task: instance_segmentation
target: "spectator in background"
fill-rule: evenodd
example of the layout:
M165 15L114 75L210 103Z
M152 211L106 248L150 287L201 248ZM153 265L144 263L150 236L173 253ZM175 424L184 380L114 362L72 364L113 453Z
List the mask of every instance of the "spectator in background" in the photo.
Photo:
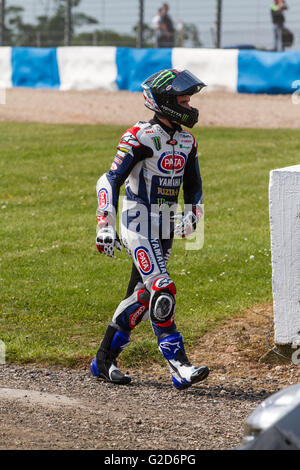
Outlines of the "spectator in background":
M169 10L169 5L166 3L164 3L161 9L161 14L159 26L160 32L159 36L158 47L174 47L175 43L175 29L173 23L173 22L168 12Z
M284 0L274 0L271 6L271 13L274 30L274 51L284 51L283 34L285 19L283 12L284 10L288 9L288 7Z
M161 24L161 17L163 10L162 6L161 8L158 9L157 13L152 20L152 26L154 30L155 36L155 47L160 47L160 43L161 29L160 22Z

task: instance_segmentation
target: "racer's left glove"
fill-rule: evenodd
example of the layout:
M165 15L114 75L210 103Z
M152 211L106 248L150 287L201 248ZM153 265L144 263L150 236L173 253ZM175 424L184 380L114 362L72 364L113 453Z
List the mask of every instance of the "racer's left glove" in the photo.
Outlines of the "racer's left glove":
M186 213L176 214L173 218L178 221L175 223L174 232L174 236L181 238L185 238L192 234L196 229L196 227L200 219L202 218L203 214L201 207L196 205L192 207L192 211Z

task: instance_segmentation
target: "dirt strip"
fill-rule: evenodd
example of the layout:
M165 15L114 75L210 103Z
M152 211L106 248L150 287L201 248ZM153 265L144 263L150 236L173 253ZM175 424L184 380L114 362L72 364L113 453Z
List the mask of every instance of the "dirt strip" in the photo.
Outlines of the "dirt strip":
M102 91L65 91L25 89L14 88L6 91L6 105L0 105L0 121L27 121L51 123L111 124L131 125L140 120L149 120L152 116L151 111L145 108L142 93ZM223 91L214 91L209 92L205 90L192 98L191 104L200 109L198 126L205 126L265 128L300 128L300 100L298 96L288 95L256 95L232 93Z

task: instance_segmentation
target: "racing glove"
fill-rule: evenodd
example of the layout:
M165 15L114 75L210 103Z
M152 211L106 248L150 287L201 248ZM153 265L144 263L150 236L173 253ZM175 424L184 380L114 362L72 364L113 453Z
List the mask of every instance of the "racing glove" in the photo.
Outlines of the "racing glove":
M103 214L97 214L98 222L96 233L97 233L96 238L96 246L99 252L99 253L103 253L108 256L114 258L114 247L121 251L122 247L119 237L114 228L114 224L112 219L107 212Z
M174 231L174 235L180 238L185 238L192 234L196 229L197 224L203 215L202 210L200 206L193 206L191 211L186 213L176 214L173 219L178 221L175 224Z

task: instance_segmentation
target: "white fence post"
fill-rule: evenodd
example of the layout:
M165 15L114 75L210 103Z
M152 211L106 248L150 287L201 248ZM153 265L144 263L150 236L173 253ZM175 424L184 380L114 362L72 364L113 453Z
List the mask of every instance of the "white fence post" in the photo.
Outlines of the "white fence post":
M269 194L269 205L272 259L272 278L274 323L274 342L279 345L290 345L294 348L300 345L300 164L270 171Z
M3 364L1 365L5 364L6 356L6 349L5 344L4 342L0 340L0 365Z

